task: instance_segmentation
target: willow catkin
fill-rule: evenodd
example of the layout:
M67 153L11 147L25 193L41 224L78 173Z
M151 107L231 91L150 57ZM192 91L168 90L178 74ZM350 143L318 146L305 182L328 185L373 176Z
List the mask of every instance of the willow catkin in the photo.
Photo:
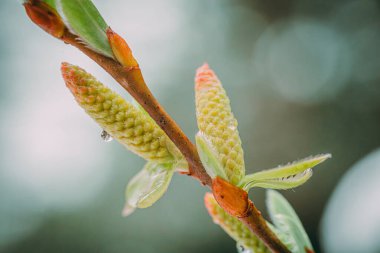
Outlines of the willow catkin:
M248 228L245 224L244 224L238 219L230 215L220 207L216 201L211 193L206 193L204 200L207 209L214 222L219 225L224 229L226 233L230 235L235 241L244 246L244 248L249 249L253 252L258 253L268 253L270 252L263 242L256 237Z
M205 64L197 70L195 81L196 110L198 125L199 129L202 133L211 143L215 150L230 183L237 185L245 174L244 156L239 135L237 128L238 123L231 111L230 102L225 91L217 77L207 64Z
M66 63L62 63L61 71L67 87L69 88L79 105L105 130L114 138L133 152L148 160L158 163L173 162L181 159L179 152L172 142L158 125L147 114L126 101L120 96L98 81L91 75L79 67Z

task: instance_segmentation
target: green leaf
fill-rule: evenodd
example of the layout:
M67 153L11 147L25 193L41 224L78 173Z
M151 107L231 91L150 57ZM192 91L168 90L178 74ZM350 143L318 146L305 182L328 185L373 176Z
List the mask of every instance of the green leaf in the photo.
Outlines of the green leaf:
M57 7L60 14L62 16L65 23L71 30L74 33L79 36L81 40L86 43L88 47L99 53L107 56L113 58L113 54L107 38L106 31L108 26L94 5L90 0L56 0Z
M173 170L169 164L157 164L153 162L148 162L140 172L135 176L131 179L126 188L126 203L125 207L123 211L123 215L126 216L130 214L137 208L145 208L149 207L162 197L166 191L173 175Z
M56 10L57 10L55 0L43 0L43 2L47 3L49 6Z
M278 230L290 237L292 237L296 245L297 246L293 249L293 253L304 253L306 248L313 249L310 241L304 229L300 220L294 210L286 199L279 193L273 190L268 190L266 202L270 217L272 221Z
M245 176L240 184L243 189L247 190L253 187L257 187L277 189L288 189L298 187L304 183L312 176L312 172L311 168L321 163L332 156L329 154L323 154L312 157L309 157L289 164L272 169L266 170L251 174Z
M227 175L226 175L222 165L219 160L216 152L205 135L200 132L198 132L195 138L196 140L196 147L203 165L204 166L206 171L210 176L212 178L216 178L214 177L218 176L226 180L227 180Z
M297 248L296 242L295 242L293 237L286 233L284 233L269 222L267 220L267 224L272 231L272 233L273 231L278 238L279 238L282 243L286 245L288 249L292 252L294 252Z
M257 187L273 189L280 189L282 190L295 188L305 183L312 175L312 171L311 169L307 169L306 171L287 177L271 179L263 180L255 180L251 181L242 188L247 190L253 187Z

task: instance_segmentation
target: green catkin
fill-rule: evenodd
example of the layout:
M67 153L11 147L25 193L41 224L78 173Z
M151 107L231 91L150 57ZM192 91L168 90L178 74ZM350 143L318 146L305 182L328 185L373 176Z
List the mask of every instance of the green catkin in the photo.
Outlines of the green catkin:
M217 77L207 64L205 64L197 70L195 81L196 110L198 125L200 131L211 143L215 150L230 183L237 185L244 176L245 174L244 156L239 135L237 128L238 123L231 111L230 102L225 91Z
M115 139L133 152L147 160L159 163L174 162L183 159L175 146L159 126L147 114L126 101L120 96L98 81L91 75L79 67L66 63L62 63L62 74L67 86L74 96L79 105L105 130Z
M222 227L226 233L230 235L236 242L240 244L245 248L250 250L255 253L268 253L270 252L263 242L256 237L241 221L234 217L233 217L226 212L219 206L211 193L206 193L204 200L207 209L214 222Z

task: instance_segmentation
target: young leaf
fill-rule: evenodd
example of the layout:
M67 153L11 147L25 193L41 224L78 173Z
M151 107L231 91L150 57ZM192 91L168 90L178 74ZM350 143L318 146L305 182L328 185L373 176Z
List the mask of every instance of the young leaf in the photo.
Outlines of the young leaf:
M99 12L91 1L92 0L56 0L57 8L63 18L65 23L70 29L74 34L78 35L81 40L86 43L88 47L99 53L107 56L113 58L113 54L110 46L108 40L106 33L108 26L104 20Z
M277 192L273 190L268 190L266 202L270 217L277 229L291 237L292 237L296 245L292 253L304 253L306 248L312 250L313 248L309 239L304 229L300 220L294 210L288 202L282 195Z
M160 199L166 191L170 182L174 172L169 164L157 164L152 162L148 162L140 172L135 176L131 179L127 186L126 191L126 203L122 213L124 217L127 216L133 212L137 208L146 208L150 206Z
M197 149L198 152L203 165L205 168L207 173L209 174L211 178L216 178L214 177L218 176L226 180L227 180L227 177L213 147L210 144L210 142L205 135L200 132L198 132L195 139L196 139L196 143Z
M46 3L55 10L57 10L55 0L44 0L42 1Z
M312 175L312 170L311 168L321 163L332 156L329 154L322 154L313 157L309 157L289 164L272 169L262 171L248 175L244 177L241 183L241 187L247 190L253 187L259 187L277 189L288 189L297 187L301 185L307 181Z

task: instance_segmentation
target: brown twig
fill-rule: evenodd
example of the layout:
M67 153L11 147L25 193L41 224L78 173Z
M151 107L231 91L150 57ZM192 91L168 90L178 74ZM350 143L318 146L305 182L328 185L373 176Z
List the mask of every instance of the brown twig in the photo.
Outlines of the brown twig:
M181 128L176 123L166 112L158 102L149 89L144 80L140 68L125 68L119 62L98 53L85 46L78 38L78 37L65 28L58 33L53 33L59 29L62 29L62 23L56 28L57 22L50 17L54 14L48 6L37 0L32 0L24 4L30 18L43 29L64 42L77 48L93 60L113 77L122 87L126 89L147 112L163 130L178 148L184 156L189 164L189 175L197 179L204 185L211 187L213 184L211 178L206 172L201 162L197 151L194 145L183 132ZM239 206L231 206L227 211L238 218L247 225L249 229L262 239L267 246L274 252L279 253L286 253L290 252L274 234L267 225L261 214L247 197L240 198L240 193L233 191L230 193L232 199L237 198L246 202L242 205L248 207L243 210L245 215L238 215ZM227 202L219 199L218 203L225 209ZM213 188L214 196L218 195ZM233 187L223 189L234 189Z

